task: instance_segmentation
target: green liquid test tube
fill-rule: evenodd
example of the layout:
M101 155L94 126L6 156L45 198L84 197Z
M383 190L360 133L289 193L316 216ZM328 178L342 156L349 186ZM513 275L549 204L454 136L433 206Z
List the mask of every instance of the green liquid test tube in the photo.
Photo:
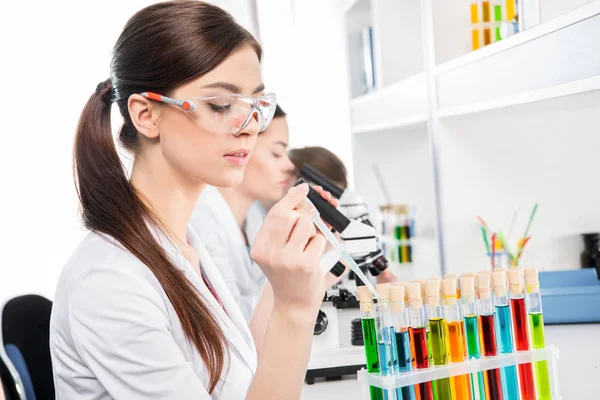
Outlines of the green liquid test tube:
M367 371L370 373L380 373L380 367L378 351L377 332L377 325L372 293L364 286L358 286L359 293L363 335L365 352L367 364ZM370 400L384 400L383 390L373 386L369 386Z
M545 342L543 321L540 290L537 269L525 269L525 275L527 304L529 324L533 348L538 349L545 348ZM552 400L552 395L551 386L547 361L539 361L534 363L535 377L539 400Z

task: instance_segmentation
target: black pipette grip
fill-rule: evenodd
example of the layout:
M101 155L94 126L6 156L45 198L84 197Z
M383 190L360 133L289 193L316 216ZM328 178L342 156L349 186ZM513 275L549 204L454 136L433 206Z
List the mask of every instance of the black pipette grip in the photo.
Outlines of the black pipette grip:
M350 220L346 217L309 185L309 192L307 197L313 204L320 214L322 219L327 223L333 227L333 229L340 233L344 231L350 223ZM296 186L307 182L301 178L293 185Z
M308 164L304 164L300 171L300 176L305 179L315 184L323 187L323 189L331 193L334 197L338 199L343 195L344 189L341 188L328 178L321 174Z

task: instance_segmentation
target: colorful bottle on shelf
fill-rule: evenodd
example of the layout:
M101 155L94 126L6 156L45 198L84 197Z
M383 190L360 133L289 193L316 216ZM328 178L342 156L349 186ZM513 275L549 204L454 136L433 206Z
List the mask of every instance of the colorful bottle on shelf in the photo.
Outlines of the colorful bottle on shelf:
M537 269L525 269L525 276L528 316L533 348L538 349L545 348L545 342L540 289ZM551 391L550 380L547 361L539 361L534 364L536 381L538 392L538 399L543 400L551 400L552 396Z
M465 358L465 342L462 315L457 295L457 281L452 277L442 280L443 304L443 310L447 325L447 333L449 345L447 352L450 363L464 362ZM458 399L471 400L471 384L469 375L461 375L450 378L451 383L452 399Z
M511 313L508 296L507 275L504 270L495 270L492 275L492 280L494 289L496 314L498 345L499 344L501 354L509 354L514 352L513 341L513 335ZM505 400L519 400L519 386L516 366L513 365L502 368L501 372L504 397Z
M409 372L412 370L412 359L409 332L408 311L405 306L405 285L401 284L393 284L389 291L391 302L393 329L393 335L395 336L397 355L398 367L397 369L398 373ZM415 387L410 386L396 389L396 398L403 400L416 400Z
M480 21L479 0L472 0L470 6L471 31L471 38L472 50L478 50L481 46L481 28Z
M491 295L490 274L480 272L477 276L477 285L479 316L479 323L481 324L483 353L484 357L498 356L494 313L495 311ZM484 372L487 377L487 398L491 400L503 400L501 375L499 369L492 369Z
M431 351L433 355L433 365L446 365L448 362L446 340L447 332L446 321L443 316L442 308L440 302L440 280L436 278L427 279L425 286L427 311L427 316L429 321L431 341L432 346ZM439 400L452 400L450 378L443 378L435 381Z
M491 1L485 0L481 2L482 15L483 37L483 44L484 46L488 45L492 43L492 28L493 30L492 21L492 12Z
M363 335L364 345L367 365L367 371L371 373L377 373L381 372L379 360L377 337L378 335L378 317L375 312L372 294L366 286L358 286L359 299L360 303ZM383 390L374 386L370 386L370 400L384 400Z
M421 295L420 286L420 282L413 282L408 286L409 308L410 321L415 349L416 369L423 369L429 368L429 350L427 341L427 337L425 312ZM418 385L418 395L421 400L433 400L433 395L432 382L425 382Z
M527 351L531 349L529 340L527 315L525 301L523 279L523 271L522 267L513 267L508 270L508 274L510 293L510 299L512 311L512 317L514 329L515 345L517 351ZM532 363L518 364L521 398L523 400L536 400L536 395Z
M379 296L379 302L375 306L377 314L380 316L380 324L378 327L378 344L380 368L382 375L393 375L397 372L398 366L398 357L395 333L393 325L392 316L391 304L389 291L390 287L390 283L376 284L376 289ZM392 398L386 389L384 391L384 399Z
M465 333L467 348L468 358L473 359L477 359L481 358L481 354L480 339L478 323L478 310L475 293L475 276L468 276L465 274L460 278L461 286L461 295L462 309L464 317ZM474 400L486 400L486 392L483 372L471 374L471 387L472 395Z

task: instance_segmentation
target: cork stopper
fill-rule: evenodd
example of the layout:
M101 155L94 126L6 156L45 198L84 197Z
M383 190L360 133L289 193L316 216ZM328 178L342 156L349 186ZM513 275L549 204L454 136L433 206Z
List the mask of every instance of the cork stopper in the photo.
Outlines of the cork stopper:
M421 279L419 280L412 280L411 283L419 283L420 290L421 296L424 300L425 296L425 285L426 281L425 279ZM409 297L410 299L410 294Z
M390 284L388 283L383 283L381 284L377 284L376 286L376 290L381 300L386 300L390 299Z
M484 269L486 270L482 270L478 271L477 275L482 274L490 274L491 276L492 271L488 269Z
M453 274L448 274L443 276L443 279L452 279L456 280L458 279L457 275Z
M479 273L477 276L477 282L478 294L480 299L490 298L491 296L490 283L490 274L486 273Z
M501 297L507 296L508 292L507 291L507 286L506 282L507 278L506 276L506 272L502 270L495 270L492 274L492 281L494 289L496 296Z
M447 278L442 280L442 291L445 303L450 305L457 304L457 280L452 278Z
M405 302L408 302L408 290L407 290L409 283L405 282L396 282L392 284L392 287L397 286L403 286L404 288L404 298Z
M395 313L400 313L404 312L405 306L405 285L392 284L389 291L392 302L392 311Z
M358 286L357 289L358 289L359 299L360 303L369 303L373 302L373 295L370 291L366 286Z
M472 272L467 272L469 273L464 273L460 276L463 277L471 277L475 279L477 274L478 273ZM461 281L461 285L462 287L462 283Z
M427 305L434 307L439 305L440 284L440 280L436 278L431 278L426 281L425 286L426 299Z
M526 289L528 293L536 293L540 291L539 281L538 274L538 270L536 269L525 269L524 271L525 277Z
M410 306L410 307L414 308L418 308L422 307L423 303L421 295L421 291L420 282L413 282L407 287Z
M469 302L473 302L475 299L475 277L470 275L463 274L460 280L461 290L461 296L465 301Z
M389 294L392 302L400 302L404 303L405 299L405 291L406 293L405 287L403 284L399 284L395 283L397 284L392 284L389 290ZM379 287L378 289L377 287L378 291L379 293Z
M523 268L510 268L507 273L508 276L510 293L514 295L523 295Z

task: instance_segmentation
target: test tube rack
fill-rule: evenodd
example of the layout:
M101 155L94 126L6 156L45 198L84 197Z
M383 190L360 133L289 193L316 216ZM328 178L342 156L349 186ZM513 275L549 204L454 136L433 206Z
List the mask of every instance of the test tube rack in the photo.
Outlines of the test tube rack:
M388 400L396 400L395 389L441 379L493 369L498 369L509 366L527 363L533 363L546 360L548 364L548 369L550 376L552 396L552 400L561 400L559 386L557 364L559 353L558 348L552 345L545 348L526 351L521 351L509 354L502 354L492 357L484 357L480 359L471 359L458 363L453 363L442 366L435 366L425 369L414 369L409 372L385 376L375 373L368 373L364 368L357 372L358 380L362 387L363 399L369 400L369 385L387 390Z

